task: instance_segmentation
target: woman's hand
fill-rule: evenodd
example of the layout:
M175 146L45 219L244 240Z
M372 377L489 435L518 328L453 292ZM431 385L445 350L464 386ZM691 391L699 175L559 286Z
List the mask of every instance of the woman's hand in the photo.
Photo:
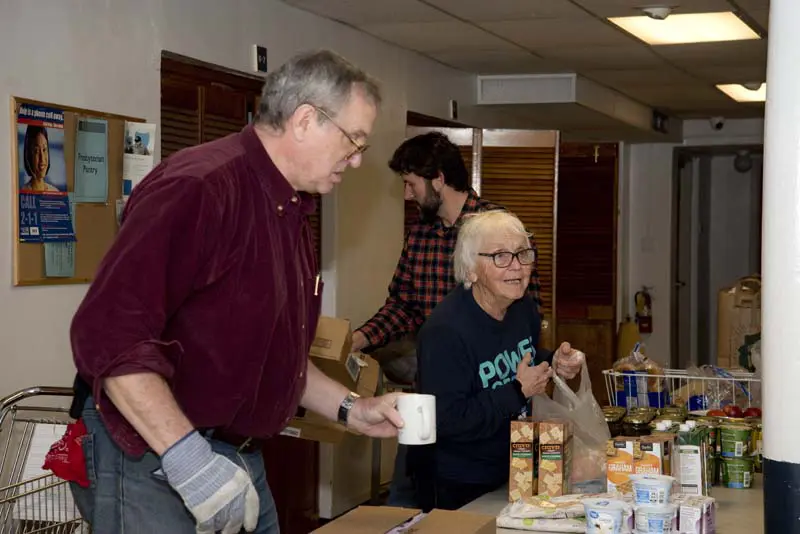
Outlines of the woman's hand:
M570 343L564 342L554 354L553 359L553 366L557 374L564 379L570 380L579 374L585 361L585 356L582 352L571 347Z
M517 379L522 386L522 391L526 398L545 393L548 383L553 375L553 371L549 364L545 362L536 366L531 366L532 357L531 353L527 353L519 364L517 370Z

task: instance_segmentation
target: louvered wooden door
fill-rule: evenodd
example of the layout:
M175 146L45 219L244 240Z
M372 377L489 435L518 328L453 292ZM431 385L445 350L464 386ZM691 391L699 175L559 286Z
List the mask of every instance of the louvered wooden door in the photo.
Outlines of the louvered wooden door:
M594 393L600 403L608 401L602 370L611 368L615 355L616 331L617 152L617 145L565 144L560 147L558 188L557 259L556 277L559 290L556 302L556 312L559 318L557 333L559 339L568 341L585 351Z
M536 264L540 279L543 316L552 321L554 316L553 309L555 287L553 275L554 271L554 201L556 192L555 147L504 147L486 146L482 148L481 197L502 205L515 214L533 235L538 251ZM550 344L550 340L542 340L544 344Z

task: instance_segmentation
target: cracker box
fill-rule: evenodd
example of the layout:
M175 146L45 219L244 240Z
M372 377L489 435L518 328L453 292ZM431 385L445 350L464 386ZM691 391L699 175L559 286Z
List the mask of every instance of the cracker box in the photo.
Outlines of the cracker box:
M509 485L509 501L514 502L518 500L533 497L536 493L537 482L536 478L537 448L537 425L533 420L529 419L513 420L510 426L511 437L510 450Z
M630 475L634 473L634 459L635 453L634 449L638 447L638 441L634 438L628 438L623 437L609 440L607 444L607 491L611 493L615 492L626 493L632 493L632 488L630 480Z
M634 448L634 474L642 474L673 475L672 470L671 459L676 437L674 434L663 434L639 437L639 442L638 451Z
M570 494L570 480L572 456L572 424L568 421L544 421L539 423L539 440L538 495L543 496L555 497Z

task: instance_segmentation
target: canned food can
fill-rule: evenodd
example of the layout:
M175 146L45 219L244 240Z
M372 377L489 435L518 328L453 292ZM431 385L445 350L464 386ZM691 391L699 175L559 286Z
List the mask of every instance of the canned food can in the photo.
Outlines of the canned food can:
M752 452L752 434L753 430L751 426L740 424L728 424L719 426L720 454L723 458L735 458L750 457Z
M723 458L721 462L721 483L723 487L735 489L747 489L752 487L752 483L754 471L754 460L751 458Z

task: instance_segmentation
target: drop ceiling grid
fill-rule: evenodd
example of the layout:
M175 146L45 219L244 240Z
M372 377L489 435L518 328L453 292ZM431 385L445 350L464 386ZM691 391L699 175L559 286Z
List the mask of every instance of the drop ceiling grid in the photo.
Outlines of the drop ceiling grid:
M344 23L381 39L420 53L458 69L483 74L515 74L574 71L649 105L659 105L668 111L682 110L687 113L709 109L738 110L741 106L714 89L714 83L762 81L766 73L766 41L680 45L651 48L607 23L604 17L638 14L641 0L456 0L283 0L289 4ZM671 0L669 4L679 4L675 13L731 10L728 0ZM769 6L768 0L734 0L765 28ZM657 72L653 79L638 74ZM675 98L664 98L665 87Z

